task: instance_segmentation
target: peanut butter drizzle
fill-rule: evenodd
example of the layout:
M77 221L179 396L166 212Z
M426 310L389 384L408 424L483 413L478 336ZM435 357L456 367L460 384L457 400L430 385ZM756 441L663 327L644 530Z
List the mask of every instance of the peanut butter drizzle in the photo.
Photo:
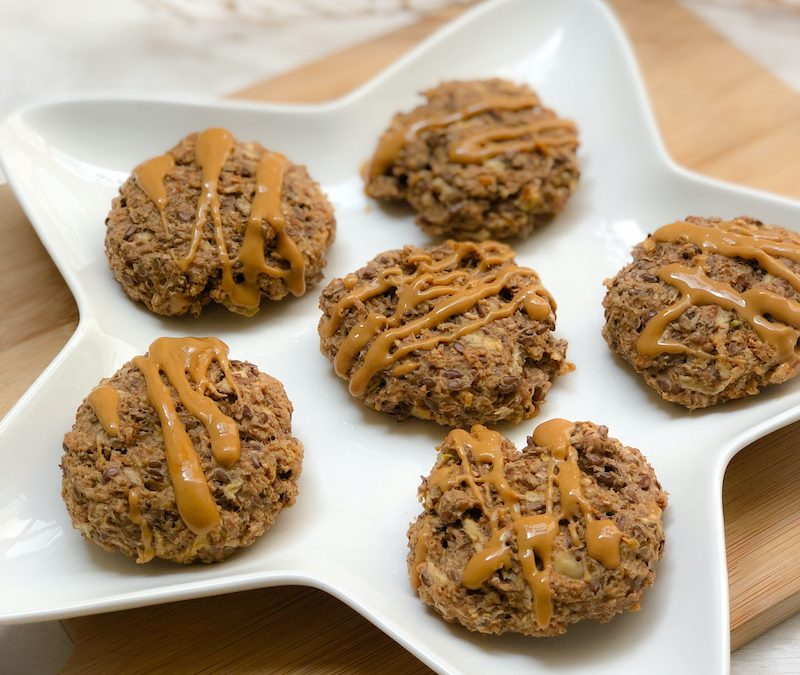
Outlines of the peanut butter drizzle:
M572 522L579 514L583 516L585 523L585 540L588 554L608 569L614 569L620 565L620 544L622 534L612 520L596 518L592 508L581 489L581 472L577 461L578 457L576 449L571 445L570 437L575 424L567 420L557 418L541 424L534 430L533 439L535 444L548 450L555 461L554 468L558 470L553 476L553 483L558 485L560 497L560 515L557 521L565 518Z
M158 209L164 231L168 233L169 229L165 217L165 210L167 203L167 195L164 180L166 175L175 165L174 158L168 154L164 154L143 162L133 169L133 174L136 182Z
M410 361L406 361L396 366L392 371L393 376L397 377L401 377L412 372L418 368L420 364Z
M428 486L435 486L443 493L459 482L451 476L448 465L444 465L434 469L428 478L427 481Z
M141 539L143 550L138 556L136 562L141 564L149 562L154 557L155 553L152 544L152 532L148 522L143 517L140 510L140 499L136 490L130 490L128 494L129 512L129 517L132 522L140 527L141 533Z
M515 556L531 591L533 608L537 623L542 629L549 625L553 610L550 578L555 540L560 530L559 521L566 518L572 525L581 514L585 523L585 541L588 555L607 568L616 568L620 562L620 543L622 534L611 520L596 518L590 505L582 493L580 483L581 473L577 463L577 452L569 441L574 424L565 420L555 419L538 426L534 432L534 443L546 449L550 453L545 513L522 516L521 504L525 499L510 487L505 476L501 434L476 424L469 433L459 429L451 432L446 442L454 448L459 457L461 473L454 475L447 465L438 468L428 481L442 489L465 481L489 520L490 534L488 542L470 558L462 573L462 584L469 589L477 589L502 567L510 566ZM471 470L470 454L475 465L490 465L489 471L475 476ZM554 486L558 486L560 503L559 512L554 510ZM491 501L494 492L501 503L493 508Z
M431 532L429 523L425 522L420 533L419 533L415 547L414 558L411 569L410 581L413 589L417 590L420 584L419 571L419 565L424 562L431 536Z
M794 241L785 241L770 233L754 233L736 221L724 222L713 228L680 221L660 228L652 236L657 241L689 241L703 250L697 267L687 267L677 263L666 265L655 272L658 278L677 289L681 295L679 300L650 319L637 340L637 350L641 355L652 357L662 353L685 354L707 357L711 355L663 336L671 322L677 320L690 306L715 305L736 313L751 325L763 341L774 348L779 359L792 368L800 363L800 351L797 344L800 339L800 303L765 289L753 288L741 293L728 283L713 280L706 273L704 267L707 254L712 253L757 261L767 272L788 282L794 288L800 292L800 277L775 256L800 261L800 244Z
M785 279L796 290L800 292L800 274L794 272L776 257L782 257L795 261L800 261L800 242L782 240L780 236L768 230L764 232L754 232L735 220L717 223L718 227L708 227L683 221L678 221L659 228L652 236L656 241L667 242L687 241L696 245L706 253L717 253L724 256L755 260L773 276Z
M95 388L89 395L87 401L94 411L101 425L109 436L115 437L119 436L120 428L120 419L118 410L119 394L117 390L110 386L106 385L102 385Z
M451 146L449 154L451 160L463 163L480 163L489 158L508 152L528 152L537 148L546 149L550 146L568 144L578 145L576 126L570 121L553 118L540 120L531 124L493 128L471 134Z
M527 150L552 144L577 143L576 130L572 123L564 120L546 119L531 124L516 126L507 126L492 130L468 132L450 151L450 157L455 161L469 163L479 162L488 157L510 151ZM404 145L426 130L444 127L495 110L509 110L513 111L537 107L540 102L537 96L509 97L495 95L463 107L451 113L440 113L395 126L382 136L374 154L364 172L368 179L373 179L385 173L391 165ZM515 139L530 134L531 139L513 144L494 143L481 148L478 152L474 149L487 141ZM540 134L547 129L567 129L573 133L560 136Z
M351 329L339 348L334 361L335 373L344 378L350 377L349 390L355 396L363 396L373 376L416 350L430 350L443 343L450 343L467 334L475 332L492 321L509 316L522 308L534 320L546 320L554 314L555 302L539 284L535 273L513 264L513 250L506 246L492 242L450 242L455 252L437 263L424 251L408 260L417 267L411 274L404 274L399 267L388 268L376 279L361 286L351 278L345 278L345 288L349 291L336 305L328 318L321 323L320 334L324 337L331 337L340 325L345 310L349 307L378 296L394 288L396 292L397 304L392 317L373 312ZM508 284L513 276L521 273L531 275L536 285L519 292L483 317L474 319L447 333L418 337L423 331L434 328L450 318L469 311L481 300L499 294ZM405 321L403 317L424 302L438 299L428 313L414 320ZM456 269L462 260L471 254L479 254L480 261L476 269ZM355 361L366 346L362 364L352 371ZM395 343L410 337L416 338L395 348Z
M230 132L221 128L209 128L199 134L195 146L195 158L201 169L201 192L198 202L190 247L187 255L176 261L181 271L185 273L193 261L199 247L206 224L209 210L211 213L217 248L221 261L227 260L227 253L222 235L222 225L219 211L220 207L218 184L220 173L234 145L234 138Z
M179 417L169 389L161 378L162 373L176 392L183 407L203 424L209 434L213 456L219 464L229 468L238 461L240 453L240 440L236 423L221 412L214 401L206 395L207 390L215 391L213 383L208 379L208 370L212 362L217 361L229 384L236 390L236 386L227 357L228 347L217 338L160 338L151 344L147 355L136 357L133 362L145 377L148 398L160 417L168 468L179 512L186 525L199 537L215 529L219 523L219 515L216 503L212 496L197 454L185 427Z
M189 250L185 256L176 260L179 269L185 273L193 262L202 240L209 214L213 225L217 253L222 269L222 287L233 305L249 310L257 309L260 302L260 290L257 284L259 275L264 274L274 278L283 278L290 292L297 297L305 293L305 262L301 252L286 230L286 222L281 209L281 195L286 159L282 154L267 152L260 160L256 174L256 188L241 248L237 258L231 259L228 253L220 212L220 203L218 187L219 177L235 143L232 133L222 128L211 128L199 133L195 148L195 158L201 169L201 192L198 202ZM133 172L137 183L158 208L165 231L168 231L164 211L168 201L164 181L166 174L175 166L172 155L165 154L142 163ZM287 269L267 264L264 253L265 222L272 228L277 239L276 253L289 264ZM238 284L234 279L234 267L239 262L243 278Z
M227 250L219 252L223 270L222 287L235 305L249 309L256 309L260 302L260 291L257 282L260 273L275 278L284 278L290 292L296 296L304 295L306 288L304 259L296 244L288 235L285 228L285 219L281 210L281 190L286 160L282 154L268 152L260 159L256 176L256 189L242 245L237 258L242 267L243 281L237 284L233 278L233 268L235 261L228 259ZM277 253L290 264L287 270L266 264L264 252L264 220L272 227L277 237Z

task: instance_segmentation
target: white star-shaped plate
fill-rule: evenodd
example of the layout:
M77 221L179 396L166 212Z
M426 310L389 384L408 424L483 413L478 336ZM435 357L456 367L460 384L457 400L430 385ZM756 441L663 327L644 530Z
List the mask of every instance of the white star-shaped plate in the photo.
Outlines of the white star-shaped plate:
M17 197L76 298L81 322L73 338L0 425L0 622L54 619L273 585L308 584L341 598L439 672L523 673L717 673L726 670L729 657L728 603L721 498L722 473L734 453L755 439L800 417L800 380L764 391L757 397L693 414L663 401L609 351L601 337L603 282L629 260L631 247L658 226L690 214L730 217L746 214L788 227L799 227L798 203L699 177L670 161L658 136L629 46L609 10L596 1L503 0L479 5L356 92L331 103L308 107L225 102L105 97L51 101L15 113L0 129L0 159ZM551 107L580 126L582 181L563 214L516 247L520 263L536 269L559 303L557 333L567 339L576 371L556 382L537 421L557 417L603 423L624 443L643 449L672 498L666 518L667 548L654 586L645 596L641 611L620 616L608 624L580 624L558 639L489 638L446 623L419 602L408 583L406 529L419 510L415 495L421 475L429 472L445 430L430 422L394 422L353 400L319 351L317 294L327 280L354 270L383 250L428 242L407 211L377 208L364 196L358 170L394 111L414 107L420 90L446 79L500 76L530 84ZM60 444L83 397L99 382L161 335L219 335L235 358L250 360L283 382L295 406L294 431L306 448L298 500L256 544L221 564L184 567L156 562L141 567L84 541L71 525L60 496ZM116 191L134 165L171 147L188 132L223 125L244 140L255 140L308 166L335 206L339 229L323 282L302 298L271 304L249 320L212 307L198 319L157 317L128 299L110 274L103 251L104 220ZM537 422L531 421L501 429L521 446Z

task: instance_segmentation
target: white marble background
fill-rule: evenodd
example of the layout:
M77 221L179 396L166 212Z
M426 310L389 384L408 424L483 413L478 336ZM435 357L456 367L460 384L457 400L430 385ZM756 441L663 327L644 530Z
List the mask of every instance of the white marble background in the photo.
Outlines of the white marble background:
M0 0L0 119L18 107L42 97L95 90L121 89L154 92L221 95L316 59L348 45L416 21L420 10L443 4L446 0L167 0ZM800 0L683 0L683 4L800 93ZM68 660L72 645L57 623L0 628L0 675L44 675L55 672ZM732 672L736 675L795 675L800 673L800 616L790 619L732 655Z

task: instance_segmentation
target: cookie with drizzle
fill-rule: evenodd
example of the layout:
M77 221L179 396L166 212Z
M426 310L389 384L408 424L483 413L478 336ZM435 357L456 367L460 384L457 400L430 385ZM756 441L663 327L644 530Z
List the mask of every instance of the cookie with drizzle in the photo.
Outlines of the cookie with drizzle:
M554 419L538 425L520 453L507 438L480 425L452 431L440 447L437 462L418 490L424 511L410 527L408 564L411 586L427 604L449 621L457 621L471 630L491 634L515 632L538 637L562 634L570 625L585 618L605 622L621 611L638 609L645 588L653 583L657 563L663 555L664 537L661 515L668 501L650 466L639 451L609 437L607 429L590 423Z
M280 383L248 363L228 359L228 347L217 338L158 338L144 356L138 356L92 390L78 410L72 430L64 436L62 463L62 494L73 523L83 536L107 549L119 551L143 564L155 557L181 563L221 561L238 548L249 546L272 524L278 512L294 503L303 447L291 434L291 405Z
M604 336L611 349L627 360L664 399L695 409L759 393L766 385L784 383L800 371L800 234L747 217L728 219L690 217L661 227L633 250L633 261L606 284Z
M450 426L467 425L477 422L518 421L536 415L554 379L574 368L566 360L566 341L555 338L556 303L533 270L517 265L512 248L494 241L474 242L449 241L427 249L411 246L383 253L355 273L333 280L323 292L319 303L323 313L319 326L322 352L332 360L336 374L348 381L349 392L371 407L401 419L412 416Z
M377 200L408 202L417 213L417 223L429 234L470 240L497 239L528 235L559 213L576 187L580 173L577 163L578 132L574 122L559 117L544 105L530 87L499 79L446 82L423 93L428 101L407 113L396 114L376 145L374 153L363 169L366 193Z
M227 129L212 128L187 136L174 149L136 165L130 178L122 185L106 222L105 250L113 273L130 297L144 303L150 310L163 315L199 314L203 306L213 300L240 314L251 315L258 311L262 299L280 300L288 295L299 296L320 279L335 232L334 212L317 183L310 178L305 168L255 143L238 142Z

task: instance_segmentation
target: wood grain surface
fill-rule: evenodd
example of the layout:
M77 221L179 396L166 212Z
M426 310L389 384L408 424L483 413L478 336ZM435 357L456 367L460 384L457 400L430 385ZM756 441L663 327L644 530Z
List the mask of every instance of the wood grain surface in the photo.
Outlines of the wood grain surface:
M429 672L425 666L350 609L318 590L289 587L256 591L69 620L64 623L77 648L65 672L222 672L296 673ZM705 174L800 198L800 97L672 0L613 0L613 5L633 43L669 153L680 163ZM731 598L731 633L734 649L800 609L800 583L796 561L800 554L800 453L794 452L800 438L800 423L772 434L739 453L728 469L723 489ZM0 414L7 411L63 346L77 324L77 309L71 295L6 186L0 192L0 315ZM407 28L345 50L330 57L237 93L241 97L276 101L315 102L343 94L397 58L460 10L446 10Z

